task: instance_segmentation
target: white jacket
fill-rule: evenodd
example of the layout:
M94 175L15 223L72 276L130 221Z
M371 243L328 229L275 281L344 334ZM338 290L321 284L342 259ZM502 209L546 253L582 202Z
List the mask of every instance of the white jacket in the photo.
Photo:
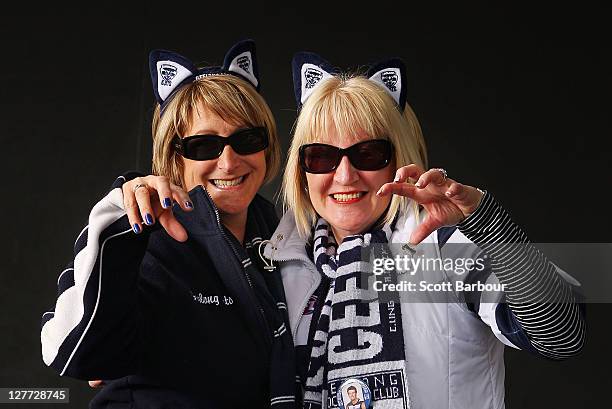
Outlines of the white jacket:
M482 302L471 310L458 293L456 302L434 303L401 303L402 324L404 335L407 380L409 387L411 408L456 408L477 409L504 408L504 345L537 352L516 322L513 314L499 314L500 306L507 307L500 293L496 302ZM264 251L265 256L279 266L285 290L290 324L295 345L306 345L309 322L305 323L303 312L310 298L321 282L321 276L307 253L304 240L298 236L293 213L289 211L283 218ZM431 244L423 246L429 257L474 257L474 254L448 254L458 250L471 251L476 246L447 246L437 240L444 235L444 243L473 243L455 227L440 236L440 230L429 235L423 242ZM390 241L399 244L407 243L417 221L413 211L408 210L401 213ZM446 282L466 279L467 274L455 274L449 271L429 271L428 282ZM496 275L490 273L486 283L498 283ZM490 208L488 212L499 212L504 209ZM402 250L408 254L409 250L404 245Z

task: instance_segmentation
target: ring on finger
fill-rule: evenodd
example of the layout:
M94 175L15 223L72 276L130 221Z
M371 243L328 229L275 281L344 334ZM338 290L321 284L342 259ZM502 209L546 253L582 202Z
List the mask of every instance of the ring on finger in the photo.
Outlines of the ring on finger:
M146 190L147 186L144 184L138 184L133 187L133 193L137 193L136 192L139 188L144 187Z

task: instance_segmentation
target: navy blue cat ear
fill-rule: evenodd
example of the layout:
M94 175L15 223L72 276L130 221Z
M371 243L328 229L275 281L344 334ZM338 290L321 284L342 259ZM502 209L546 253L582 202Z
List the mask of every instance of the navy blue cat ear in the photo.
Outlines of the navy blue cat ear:
M383 87L393 98L402 112L404 111L406 100L406 83L405 66L402 60L394 58L377 63L370 68L366 75L369 79L383 86Z
M156 100L162 106L179 86L187 81L193 81L197 68L190 60L176 53L165 50L152 50L149 55L149 65L153 88Z
M236 74L249 82L259 91L260 87L258 65L256 55L256 51L255 42L252 40L245 40L239 42L232 47L227 53L224 60L223 69L234 74Z
M301 107L314 90L318 86L326 79L331 78L337 71L330 63L315 53L307 52L297 52L292 59L292 67L294 87L296 102L299 109Z

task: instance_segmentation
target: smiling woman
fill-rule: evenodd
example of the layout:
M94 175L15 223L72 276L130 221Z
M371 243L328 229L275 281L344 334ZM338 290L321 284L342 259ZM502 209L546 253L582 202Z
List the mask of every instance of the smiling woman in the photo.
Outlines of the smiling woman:
M185 131L185 135L204 135L200 140L205 141L212 138L216 135L228 140L233 137L235 141L251 142L255 148L241 151L239 142L232 142L229 147L223 147L215 152L216 156L207 160L194 160L183 155L183 175L182 179L186 190L190 190L199 185L204 186L219 210L224 224L241 243L243 241L248 207L264 180L267 174L266 156L264 150L267 144L260 141L261 137L267 138L267 128L262 127L263 132L258 139L253 129L239 129L247 124L235 125L227 122L201 103L192 111L189 128ZM194 136L188 136L191 146L195 145Z
M296 99L300 108L283 183L286 212L264 254L278 264L285 286L291 327L297 352L297 366L304 393L304 407L311 409L340 407L365 408L355 395L344 396L351 401L344 407L342 385L362 383L373 408L504 408L504 345L525 350L552 359L564 359L577 354L585 343L585 322L573 293L574 279L559 271L529 241L492 194L451 179L443 169L426 169L425 149L419 123L406 101L406 81L403 61L394 58L371 66L365 75L346 75L314 53L297 53L293 65ZM419 267L415 273L427 279L425 291L445 295L409 301L399 293L415 283L393 267L383 275L389 291L382 295L370 292L371 257L410 259L418 252L422 260L434 261L434 269ZM464 260L487 259L483 269L465 269ZM435 267L437 260L456 261L449 266ZM463 288L476 290L465 295Z
M373 225L390 203L391 197L379 198L375 194L383 184L392 180L394 171L395 160L391 160L392 145L386 140L371 139L362 130L350 138L340 136L335 129L330 129L321 141L330 143L340 148L337 152L342 152L344 148L347 155L338 157L336 166L328 169L326 173L306 173L306 179L312 205L320 216L326 219L336 221L332 227L335 236L340 241L354 232L361 232ZM379 152L386 147L387 151L377 164L374 152ZM310 149L314 145L303 145L301 151L306 158ZM361 160L370 165L367 170L360 171ZM309 156L327 156L325 152L319 152ZM363 141L348 146L353 138ZM375 163L379 166L370 166ZM333 149L339 149L328 145Z
M91 403L91 408L235 408L243 405L245 396L235 391L248 390L249 407L293 407L295 386L293 344L289 333L284 294L280 276L267 273L256 251L261 240L270 236L278 222L273 205L256 194L262 184L276 176L280 154L274 118L260 94L254 43L247 40L234 46L227 54L223 66L198 68L179 54L158 50L151 53L150 66L157 103L153 123L153 176L127 174L117 179L110 193L91 209L88 225L76 240L74 262L59 276L56 308L44 314L41 336L43 361L61 374L83 379L107 379L106 384Z

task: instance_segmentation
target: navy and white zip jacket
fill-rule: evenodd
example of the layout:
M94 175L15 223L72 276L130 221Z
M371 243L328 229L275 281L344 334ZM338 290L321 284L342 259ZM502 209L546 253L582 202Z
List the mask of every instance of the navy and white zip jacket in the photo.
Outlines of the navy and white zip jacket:
M427 259L478 259L484 250L491 259L486 269L466 273L444 270L426 271L428 282L441 283L460 281L468 283L506 284L506 290L497 294L473 292L457 294L449 293L454 299L443 303L437 296L429 302L401 302L401 314L405 351L406 371L410 397L410 408L445 409L502 409L504 405L504 345L525 350L550 359L564 359L579 353L585 343L586 330L581 306L576 301L573 289L579 284L570 276L559 269L530 244L526 235L490 193L485 193L480 205L473 214L457 226L441 228L430 235L418 247ZM313 299L321 283L321 275L312 260L308 244L299 236L292 211L283 216L263 254L280 267L287 300L290 324L298 355L298 371L304 373L308 363L313 305L319 300ZM420 220L410 205L401 211L390 240L399 256L411 257L411 249L406 244ZM374 398L384 407L384 397L394 387L381 381L380 385L370 385Z
M178 243L156 224L137 236L132 230L124 210L121 186L125 179L119 178L108 195L95 205L90 213L88 226L82 231L75 242L74 261L59 275L56 307L43 315L41 337L43 361L61 374L81 379L114 379L97 394L90 406L96 408L207 408L238 407L247 401L250 407L270 407L270 357L274 336L290 336L276 327L273 317L266 316L261 304L268 301L276 308L286 308L282 294L280 300L267 291L270 286L240 245L220 223L218 213L206 191L200 185L189 193L195 209L185 213L175 204L173 211L188 233L188 242ZM260 233L266 239L278 222L273 205L257 195L249 207L249 216L256 215L268 225ZM246 247L252 247L262 240L251 237Z

